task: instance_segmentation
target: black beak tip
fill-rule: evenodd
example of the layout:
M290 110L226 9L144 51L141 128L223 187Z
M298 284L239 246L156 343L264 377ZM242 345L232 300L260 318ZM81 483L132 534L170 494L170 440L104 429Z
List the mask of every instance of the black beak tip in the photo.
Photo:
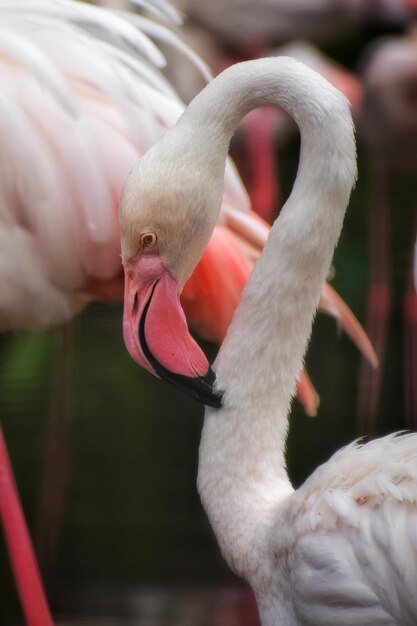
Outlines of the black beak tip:
M216 375L212 368L210 366L207 372L203 377L195 379L198 387L196 397L204 404L213 408L221 408L222 406L223 392L219 390L215 389Z
M161 371L161 369L157 370L158 375L172 384L176 387L184 391L205 405L217 409L222 407L223 392L214 388L216 380L215 372L210 367L204 376L194 377L190 377L170 372L166 370Z
M216 376L213 370L210 367L208 371L204 376L196 377L175 376L169 380L191 395L203 404L212 408L218 409L222 407L223 392L215 389Z
M224 395L222 391L212 390L211 394L207 396L198 398L199 399L207 406L217 409L220 409L222 406L223 395Z

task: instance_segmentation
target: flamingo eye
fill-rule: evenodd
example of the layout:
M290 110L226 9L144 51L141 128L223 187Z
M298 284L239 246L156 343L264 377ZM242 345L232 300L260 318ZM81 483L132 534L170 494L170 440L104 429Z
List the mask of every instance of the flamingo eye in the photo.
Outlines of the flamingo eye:
M157 241L157 237L155 233L151 232L145 232L147 233L142 233L140 237L140 242L143 247L149 248L153 246L156 242Z

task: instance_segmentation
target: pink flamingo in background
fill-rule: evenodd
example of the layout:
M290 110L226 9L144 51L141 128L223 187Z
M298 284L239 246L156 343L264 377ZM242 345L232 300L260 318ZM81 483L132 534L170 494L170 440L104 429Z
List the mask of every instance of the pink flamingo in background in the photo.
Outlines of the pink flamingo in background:
M210 66L216 74L235 62L266 56L291 55L319 72L347 96L355 113L362 101L362 86L355 76L323 53L309 41L300 39L304 33L301 19L297 32L295 18L291 32L297 39L278 48L271 48L268 28L256 38L248 36L254 26L253 19L243 31L238 32L234 23L228 25L236 31L232 46L226 45L214 24L218 22L219 30L223 29L222 10L217 14L211 4L203 6L198 1L190 0L178 4L190 13L190 19L184 24L183 33L186 40ZM277 147L285 142L295 132L296 127L290 117L281 110L264 107L249 113L242 122L232 145L232 153L245 183L253 207L267 222L272 223L282 203L282 193L279 177L279 165L276 157ZM167 74L178 88L184 100L188 103L204 86L204 80L197 68L184 72L181 62L168 64ZM279 3L272 2L264 5L262 10L265 17L271 12L273 17L267 22L270 28L282 8ZM229 18L238 5L226 0L223 8ZM213 23L206 23L204 19L199 20L199 9L212 13ZM247 16L258 9L253 4L248 10ZM287 42L288 34L276 38ZM244 19L241 14L238 19Z
M417 0L397 0L389 3L379 0L263 0L255 3L250 0L175 0L175 4L184 11L187 16L184 33L188 41L210 65L216 74L235 62L267 56L286 54L297 58L320 73L345 94L351 102L353 113L357 112L362 100L362 87L358 79L314 47L313 43L335 41L342 34L356 29L366 22L405 23L417 15ZM290 118L280 111L262 108L250 113L242 123L232 146L232 154L244 179L253 206L268 222L272 223L283 200L278 174L279 169L276 157L277 145L281 144L295 127ZM177 63L169 70L180 87L180 92L187 102L203 88L201 75L196 72L187 73L187 79L183 81Z
M165 61L156 41L170 45L204 73L204 64L166 26L141 15L116 13L70 0L55 1L0 0L0 70L4 92L0 100L0 131L3 155L7 155L0 173L1 188L0 207L0 329L7 330L44 328L68 321L94 298L109 302L122 301L123 284L117 216L117 205L122 184L133 163L177 120L184 106L161 71ZM223 337L245 283L266 239L270 227L250 210L248 198L232 164L228 162L221 216L201 261L184 289L183 301L190 325L209 340L219 341ZM328 284L322 293L321 307L336 318L371 361L375 361L374 352L364 332L347 307ZM315 413L318 399L305 371L299 380L298 391L308 413ZM8 534L7 510L13 503L12 483L9 479L3 486L0 514ZM176 15L168 5L145 0L143 4L161 16L171 20ZM26 584L16 571L21 595L26 593ZM16 547L16 534L7 540L11 551ZM40 626L27 612L28 626ZM7 466L3 455L3 472Z
M366 146L372 165L369 230L370 246L370 284L367 319L367 331L375 347L381 366L378 370L371 370L364 362L360 370L358 404L358 418L361 432L374 432L381 390L388 329L392 305L392 290L390 284L390 211L393 183L400 174L415 173L417 169L417 108L416 103L417 81L417 33L413 31L406 36L385 38L372 47L365 56L363 75L365 98L358 122L359 135ZM416 215L410 227L410 239L404 247L409 250L408 268L403 305L404 325L404 403L407 426L413 428L417 427L417 298L415 276L415 244L417 232Z
M238 167L242 161L242 165L248 169L248 191L252 204L257 210L269 223L273 222L283 202L283 196L279 176L279 165L276 157L277 147L284 144L288 137L294 134L296 127L290 117L281 110L262 108L249 113L242 124L244 131L241 135L240 147L243 153L235 151ZM363 93L361 83L355 75L344 68L307 41L296 40L288 44L269 52L267 56L276 56L287 55L297 59L321 74L343 93L349 100L354 114L359 110ZM255 57L266 56L260 49Z

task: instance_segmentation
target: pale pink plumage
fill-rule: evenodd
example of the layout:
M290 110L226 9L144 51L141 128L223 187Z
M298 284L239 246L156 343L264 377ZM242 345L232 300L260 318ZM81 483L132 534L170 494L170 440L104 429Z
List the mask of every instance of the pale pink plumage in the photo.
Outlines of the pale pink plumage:
M182 109L181 103L159 69L165 63L162 54L146 35L127 21L100 9L75 2L30 2L0 3L0 59L3 89L1 101L0 130L2 142L1 252L0 275L2 294L0 302L0 328L34 328L62 322L69 318L87 302L86 285L111 285L120 275L119 241L116 212L121 185L137 155L145 150L177 119ZM148 20L142 23L154 34L163 37L166 29Z

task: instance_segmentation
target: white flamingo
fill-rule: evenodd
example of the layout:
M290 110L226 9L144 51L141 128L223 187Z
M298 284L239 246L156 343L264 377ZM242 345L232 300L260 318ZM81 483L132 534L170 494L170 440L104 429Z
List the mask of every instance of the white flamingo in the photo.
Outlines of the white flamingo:
M289 408L322 287L342 225L356 171L354 131L346 99L322 77L293 59L283 57L247 62L226 70L195 98L177 124L145 156L127 179L119 214L126 285L124 332L138 361L181 386L192 386L206 403L218 409L207 408L201 441L198 480L199 491L222 551L231 568L250 583L255 592L263 626L326 625L334 624L411 625L417 622L417 435L390 436L364 445L354 443L339 451L294 492L285 467L285 450ZM293 191L270 233L269 239L248 283L212 372L188 335L179 304L179 291L199 258L215 224L221 202L225 159L231 137L241 118L252 108L265 104L282 106L297 122L301 135L300 164Z

